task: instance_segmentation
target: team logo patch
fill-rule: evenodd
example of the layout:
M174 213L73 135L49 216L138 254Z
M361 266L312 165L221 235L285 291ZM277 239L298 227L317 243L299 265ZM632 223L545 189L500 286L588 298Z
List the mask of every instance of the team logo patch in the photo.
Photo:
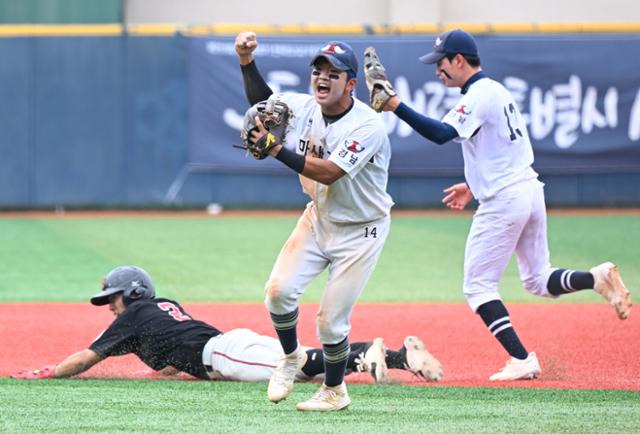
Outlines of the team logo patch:
M437 48L441 46L443 41L442 41L440 37L437 37L436 42L435 40L434 48Z
M354 140L349 144L349 140L347 140L346 142L345 140L345 145L349 151L353 153L357 153L361 152L365 149L361 144L360 146L359 142Z
M335 44L329 44L327 45L320 50L324 52L324 53L331 54L342 54L346 51L339 46Z
M463 115L467 115L471 114L471 111L469 111L466 109L466 105L460 105L460 107L455 110L455 112Z

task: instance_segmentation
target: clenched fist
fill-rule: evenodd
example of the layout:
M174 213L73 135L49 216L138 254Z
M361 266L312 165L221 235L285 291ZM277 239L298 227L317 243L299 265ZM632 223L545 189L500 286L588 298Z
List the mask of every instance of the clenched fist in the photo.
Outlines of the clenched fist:
M240 59L240 63L244 65L250 63L253 59L252 52L257 48L258 44L256 34L253 32L247 31L249 32L242 32L237 35L235 41L235 49Z

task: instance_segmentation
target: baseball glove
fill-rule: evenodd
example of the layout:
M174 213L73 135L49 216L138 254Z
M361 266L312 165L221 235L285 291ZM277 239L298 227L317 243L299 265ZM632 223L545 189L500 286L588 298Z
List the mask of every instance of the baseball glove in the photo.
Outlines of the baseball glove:
M396 95L394 88L388 80L384 66L382 65L374 47L367 47L364 53L364 60L365 66L364 73L366 80L366 84L369 91L370 103L373 109L378 112L382 112L384 107L389 100Z
M259 102L250 108L245 114L241 136L243 142L242 146L233 145L239 148L245 150L258 160L262 160L269 155L269 150L278 144L283 144L290 122L292 115L287 105L276 95L272 95L267 100ZM252 132L259 131L256 121L256 116L268 132L254 142L252 136Z

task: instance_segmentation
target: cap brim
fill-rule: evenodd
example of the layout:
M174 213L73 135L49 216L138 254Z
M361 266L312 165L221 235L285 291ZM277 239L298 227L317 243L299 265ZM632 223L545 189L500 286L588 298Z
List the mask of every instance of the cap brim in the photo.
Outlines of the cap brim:
M434 52L436 51L429 53L420 57L419 56L419 60L423 63L428 64L434 64L446 56L446 53L442 52Z
M346 71L352 69L343 63L343 62L336 58L332 56L325 54L316 54L318 55L314 56L310 63L310 65L314 65L318 58L323 57L329 61L334 67L340 70Z
M123 291L122 288L113 287L102 291L94 296L90 299L91 303L96 306L100 306L105 305L109 303L109 296Z

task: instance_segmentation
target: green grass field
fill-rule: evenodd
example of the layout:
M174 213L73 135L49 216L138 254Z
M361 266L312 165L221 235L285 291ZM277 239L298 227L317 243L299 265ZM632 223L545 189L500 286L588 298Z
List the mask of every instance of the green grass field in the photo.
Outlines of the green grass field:
M353 402L350 410L336 414L300 414L292 404L309 396L317 385L299 384L289 400L276 406L265 400L266 385L213 382L70 380L22 381L3 378L0 382L0 432L452 432L568 432L575 433L636 432L640 424L640 396L639 392L567 390L351 385L349 389ZM4 266L0 278L0 302L43 301L86 301L100 286L102 275L119 264L136 264L148 270L155 280L160 294L184 302L263 302L262 288L278 251L294 225L296 218L175 218L0 218L0 260ZM360 302L464 302L461 290L463 248L470 221L469 215L451 217L396 217L382 259ZM585 269L605 260L615 260L630 290L640 287L640 270L636 264L640 253L640 218L636 216L555 216L549 218L549 242L554 265ZM504 278L501 293L507 302L544 302L521 289L513 260ZM318 301L322 291L322 277L309 288L302 301ZM560 302L602 302L596 295L587 293L564 297Z
M63 219L55 218L0 219L0 260L4 266L0 278L0 301L86 301L99 287L103 275L117 265L137 264L151 273L161 294L186 302L262 302L263 287L279 250L297 221L292 217L266 218L81 218ZM470 216L456 216L452 212L451 217L394 217L390 235L377 268L361 298L361 302L464 302L461 290L464 243L470 223ZM558 216L549 218L549 240L552 264L583 270L608 259L617 263L627 284L636 288L640 283L640 269L636 266L640 251L640 216L614 216L580 217ZM543 302L522 289L513 260L502 281L501 292L506 301ZM322 276L308 287L303 301L311 302L320 300L324 280ZM586 302L599 300L595 294L575 294L560 301Z
M1 379L0 396L4 407L0 415L0 430L5 432L209 432L304 433L308 432L357 433L477 432L488 433L626 433L637 432L640 410L638 393L619 391L591 391L491 388L420 387L392 385L351 385L349 389L353 404L347 411L329 414L301 413L295 410L293 403L307 398L318 386L313 384L299 384L287 401L274 405L266 400L266 384L215 382L67 380L54 380L24 383L17 380Z

